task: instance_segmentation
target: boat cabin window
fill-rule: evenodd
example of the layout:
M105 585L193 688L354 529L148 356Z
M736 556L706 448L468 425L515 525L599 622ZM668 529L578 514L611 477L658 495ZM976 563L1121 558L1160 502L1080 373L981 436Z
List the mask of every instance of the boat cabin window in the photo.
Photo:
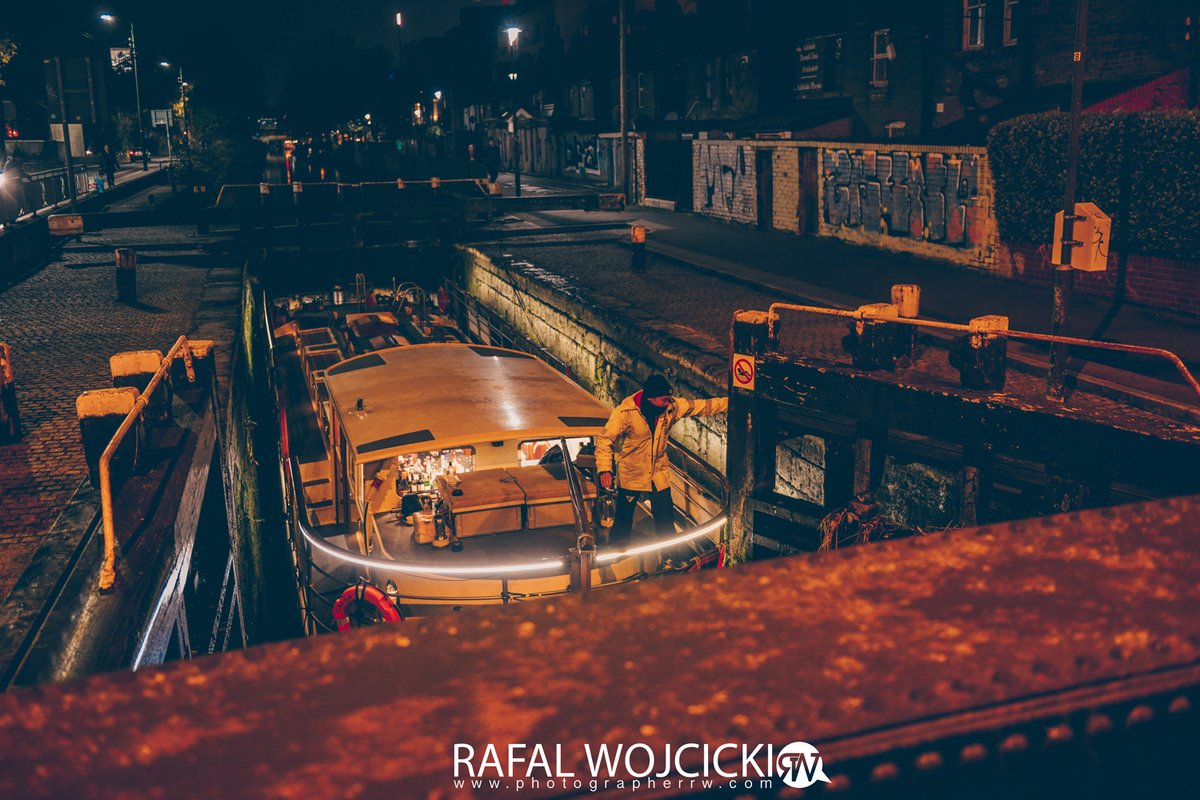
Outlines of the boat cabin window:
M474 471L475 465L475 447L464 447L455 449L429 451L424 453L400 455L395 458L396 468L396 489L398 495L406 492L431 490L438 476Z
M529 466L541 463L562 462L561 453L560 438L542 440L533 440L522 442L519 447L520 461L520 466ZM588 452L594 447L592 437L567 438L567 445L571 459L575 460L582 448L589 448L583 452Z

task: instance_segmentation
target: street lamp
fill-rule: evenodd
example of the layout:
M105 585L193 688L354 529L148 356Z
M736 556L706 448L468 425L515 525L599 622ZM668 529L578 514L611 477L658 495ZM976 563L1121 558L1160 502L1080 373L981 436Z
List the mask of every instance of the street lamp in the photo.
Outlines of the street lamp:
M142 118L142 107L140 95L140 85L137 52L134 27L131 21L129 29L130 56L132 60L135 84L135 96L139 127L139 133L142 156L143 169L148 171L148 155L146 148L144 125ZM117 18L112 13L102 13L99 18L106 23L115 23Z
M403 17L401 12L397 11L395 15L395 23L397 31L397 64L399 69L403 69L402 29L403 23Z
M517 87L518 72L514 70L508 73L509 80L514 84L514 100L512 112L512 116L509 120L509 129L513 137L513 146L514 196L521 197L521 143L519 130L516 125L518 105L515 98ZM510 51L517 48L520 34L523 30L513 24L502 30L507 36Z

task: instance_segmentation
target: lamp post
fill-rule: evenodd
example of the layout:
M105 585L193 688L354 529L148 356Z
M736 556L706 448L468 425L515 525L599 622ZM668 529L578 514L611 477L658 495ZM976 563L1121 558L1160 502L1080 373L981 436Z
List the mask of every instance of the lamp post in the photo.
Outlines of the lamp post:
M143 170L148 170L148 155L147 151L140 93L140 82L137 51L134 27L131 21L129 28L130 57L132 62L135 86L135 97L139 128L140 147L142 155ZM107 23L112 23L116 22L116 17L109 13L99 15L101 20Z
M1076 215L1075 202L1081 119L1081 111L1087 32L1088 0L1076 0L1075 49L1073 55L1073 75L1068 148L1068 159L1063 208L1063 224L1062 263L1056 266L1051 334L1065 335L1069 325L1074 276L1072 264L1072 249L1076 244L1074 237ZM1046 399L1062 403L1066 394L1064 384L1069 355L1068 347L1063 342L1054 342L1050 352Z
M514 85L513 89L514 105L509 123L511 132L513 136L513 145L514 197L521 197L521 144L517 113L518 84L519 74L518 69L514 63L513 70L508 75ZM517 50L521 29L513 24L503 30L508 39L510 54Z
M619 91L620 141L622 172L622 191L625 196L625 203L630 203L629 191L630 175L628 139L627 85L626 44L626 0L618 0L619 50Z
M397 63L399 69L403 70L403 50L402 33L403 19L402 12L397 11L395 15L395 22L397 33Z

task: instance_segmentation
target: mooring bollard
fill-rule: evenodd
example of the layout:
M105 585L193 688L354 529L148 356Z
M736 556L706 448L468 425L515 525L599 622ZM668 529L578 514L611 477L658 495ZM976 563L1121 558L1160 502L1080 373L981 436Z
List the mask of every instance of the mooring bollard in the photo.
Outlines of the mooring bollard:
M1009 320L1006 316L989 315L972 319L969 323L970 333L957 339L950 353L949 362L960 372L960 384L963 388L1002 391L1006 382L1007 336L1003 335L1009 329Z
M15 379L11 359L11 349L6 343L0 342L0 442L10 442L17 441L21 438L22 432L15 388Z
M865 370L885 369L890 370L894 368L896 363L896 340L898 324L884 321L889 318L894 319L899 316L897 305L888 303L879 303L860 306L858 311L868 315L874 319L859 319L852 322L850 331L843 339L843 347L851 354L853 365L857 368Z
M637 273L645 272L646 268L646 227L639 225L635 225L631 227L631 237L630 241L631 251L631 271Z
M137 257L135 251L130 248L118 248L116 252L116 267L115 276L118 302L137 303L136 278Z
M913 284L899 284L891 286L891 303L897 306L899 318L914 319L919 317L920 299L920 286ZM901 324L896 329L896 368L906 368L911 366L915 354L917 334L917 326Z
M114 387L133 387L139 393L146 389L164 359L161 351L153 350L121 352L110 357L110 368ZM147 404L144 414L147 421L161 424L169 421L171 417L171 402L172 394L169 375L159 383Z
M138 389L129 386L86 391L77 398L76 405L82 443L90 480L93 487L99 488L99 460L115 433L133 408L139 395ZM112 460L113 476L119 480L133 469L136 450L135 440L141 431L134 431L132 436L127 436L118 448Z

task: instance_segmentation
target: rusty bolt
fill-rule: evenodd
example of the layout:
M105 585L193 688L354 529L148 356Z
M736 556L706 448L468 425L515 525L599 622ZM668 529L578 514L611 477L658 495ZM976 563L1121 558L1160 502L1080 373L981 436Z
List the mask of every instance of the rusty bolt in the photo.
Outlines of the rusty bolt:
M1028 739L1025 735L1017 733L1009 736L1002 742L999 749L1003 753L1015 753L1024 751L1029 747L1029 743Z
M986 746L980 743L964 746L961 752L959 759L961 763L973 763L982 761L987 758L987 750Z
M892 762L885 762L875 766L871 772L871 781L876 783L890 781L897 779L900 774L899 766Z
M1172 700L1168 708L1168 713L1175 714L1181 714L1191 711L1191 704L1188 698L1183 695Z
M1126 719L1126 726L1131 727L1151 722L1154 718L1155 714L1154 710L1148 705L1143 704L1135 707L1130 711Z
M1046 736L1047 743L1053 743L1055 744L1066 743L1072 740L1074 736L1074 732L1070 725L1066 724L1061 724L1050 727L1047 731Z
M1086 732L1089 736L1093 736L1107 733L1112 730L1113 726L1111 718L1105 714L1093 714L1088 720L1086 726Z
M922 754L916 759L915 765L918 770L923 771L932 771L940 768L943 764L943 760L940 754L934 751L930 751Z

